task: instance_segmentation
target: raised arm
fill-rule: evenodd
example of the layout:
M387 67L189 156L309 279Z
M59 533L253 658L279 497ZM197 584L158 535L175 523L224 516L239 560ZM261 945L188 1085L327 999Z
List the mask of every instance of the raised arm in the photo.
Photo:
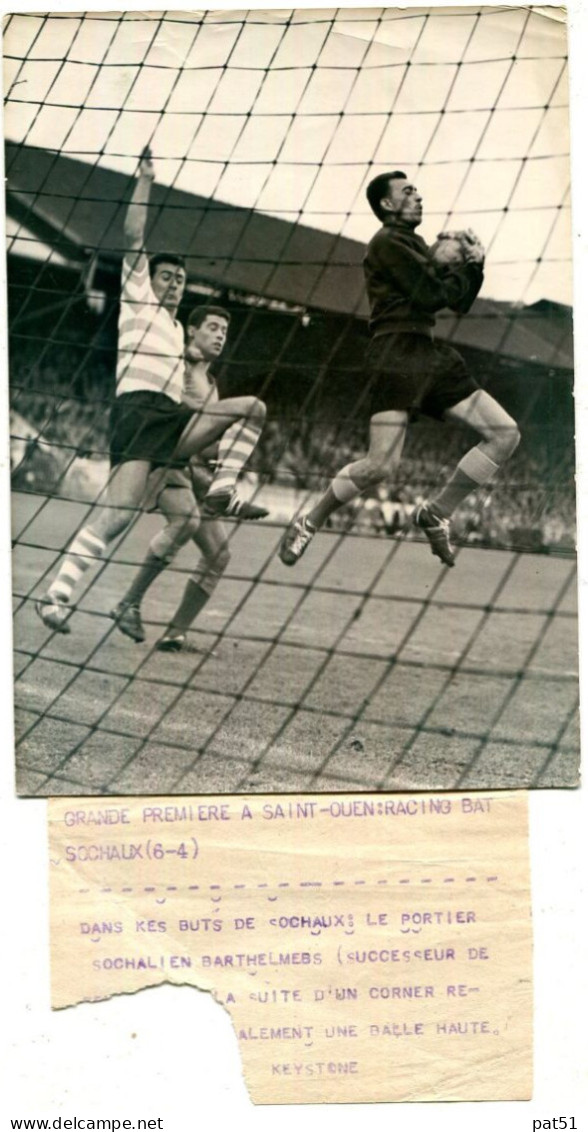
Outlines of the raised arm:
M147 217L147 208L149 201L152 183L155 175L150 147L145 147L141 155L139 166L124 224L124 232L126 253L133 252L144 253L144 240ZM139 255L134 265L136 271L143 266L143 255Z

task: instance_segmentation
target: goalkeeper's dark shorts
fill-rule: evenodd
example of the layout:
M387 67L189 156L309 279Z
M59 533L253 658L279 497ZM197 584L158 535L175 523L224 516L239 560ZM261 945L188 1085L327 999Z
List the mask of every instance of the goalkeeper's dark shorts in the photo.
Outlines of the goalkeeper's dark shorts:
M182 403L178 403L163 393L141 390L122 394L116 398L111 410L109 443L111 466L134 460L150 462L151 467L171 466L177 446L187 426L195 415L195 411Z
M445 412L481 388L468 371L465 362L457 350L424 334L406 332L381 335L371 340L366 355L367 369L365 390L361 400L361 412L365 406L370 415L392 410L405 411L417 410L433 418L442 419Z

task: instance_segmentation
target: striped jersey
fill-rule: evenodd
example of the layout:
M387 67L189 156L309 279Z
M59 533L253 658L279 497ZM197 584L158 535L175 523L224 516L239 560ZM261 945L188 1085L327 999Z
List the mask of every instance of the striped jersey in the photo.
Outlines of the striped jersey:
M159 303L152 289L146 257L135 252L124 256L120 305L116 395L140 391L161 392L178 402L182 400L184 369L184 331L180 322L173 319L168 310Z

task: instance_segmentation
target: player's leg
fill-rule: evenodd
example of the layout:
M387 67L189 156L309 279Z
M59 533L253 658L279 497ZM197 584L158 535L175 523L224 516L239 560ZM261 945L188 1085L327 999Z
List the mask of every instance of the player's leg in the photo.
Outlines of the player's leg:
M58 632L69 632L68 615L73 596L87 569L102 558L108 545L126 529L139 512L145 491L149 470L149 462L134 460L119 464L112 474L108 487L105 504L99 506L89 522L75 536L68 549L57 573L48 588L46 595L35 604L36 611L47 626Z
M294 565L305 551L314 534L336 510L394 474L401 458L408 417L405 410L392 410L375 414L370 421L369 447L366 456L346 466L339 472L318 502L309 512L291 523L282 540L279 551L280 558L285 565Z
M145 631L142 623L140 605L149 588L162 571L170 564L177 553L197 532L200 522L199 512L193 493L188 486L168 485L157 495L157 504L167 522L151 541L146 556L125 594L111 614L121 632L138 642L145 641Z
M434 553L449 565L453 565L454 557L449 538L449 521L455 510L471 492L493 480L500 467L514 452L520 440L520 433L514 420L485 390L477 389L461 401L445 410L444 417L469 425L481 436L480 442L462 457L446 484L429 502L418 510L416 521L428 536Z
M172 618L164 636L155 646L164 651L194 651L187 640L187 632L212 595L230 561L230 555L226 531L222 523L214 519L204 519L191 538L201 551L202 556L192 576L188 578L181 601Z
M447 483L431 502L443 516L450 517L459 504L474 490L492 481L501 467L514 452L520 442L520 433L516 423L505 410L490 394L483 390L478 390L446 411L445 417L468 425L480 435L481 441L463 456Z
M262 431L266 414L265 404L255 397L227 398L209 406L194 416L184 431L174 455L177 460L189 459L201 452L213 443L218 442L218 465L203 505L204 513L210 516L233 515L251 519L263 517L268 514L267 510L235 500L237 478L256 446Z
M514 453L520 441L520 434L517 424L507 412L487 391L479 389L463 400L450 408L445 413L446 418L464 423L479 433L482 439L472 451L480 452L493 462L497 470Z

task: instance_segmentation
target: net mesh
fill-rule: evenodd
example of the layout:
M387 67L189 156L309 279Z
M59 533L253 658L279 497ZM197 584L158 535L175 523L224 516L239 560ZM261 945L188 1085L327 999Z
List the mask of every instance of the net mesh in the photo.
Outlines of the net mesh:
M371 789L400 790L572 785L577 777L577 662L575 596L569 198L565 27L541 9L359 9L146 14L12 15L6 22L4 45L15 603L15 681L19 790L27 794ZM190 281L181 316L199 302L218 301L232 310L231 331L219 379L222 394L253 393L267 401L269 420L242 489L269 507L270 519L258 527L228 523L231 564L191 634L201 654L163 654L152 648L178 602L197 553L189 544L150 590L142 606L150 644L137 648L120 635L107 613L121 597L162 519L141 511L109 557L85 578L68 638L46 631L32 609L67 547L96 504L106 507L107 417L114 395L122 231L132 180L144 145L153 150L157 178L149 210L148 247L185 253ZM373 175L399 166L418 184L426 203L422 234L431 243L440 229L474 227L487 249L485 289L470 316L439 318L438 334L458 347L474 374L520 422L524 441L493 489L478 492L457 514L458 569L442 570L406 523L414 507L444 478L471 443L471 433L420 419L412 427L395 484L337 513L293 572L275 558L285 520L313 501L338 469L365 449L362 383L366 309L360 257L376 226L364 193Z

